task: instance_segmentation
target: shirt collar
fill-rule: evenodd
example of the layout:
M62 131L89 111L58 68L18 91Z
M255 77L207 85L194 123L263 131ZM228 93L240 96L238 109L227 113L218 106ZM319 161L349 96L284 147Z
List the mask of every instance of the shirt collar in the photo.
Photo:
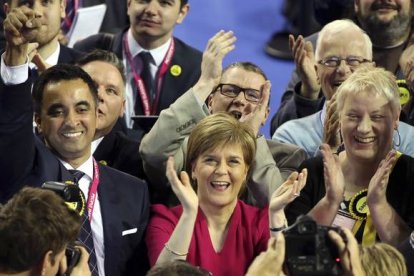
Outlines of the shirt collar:
M323 126L324 124L326 114L327 102L329 101L325 101L325 102L322 109L320 115L320 119Z
M104 136L103 136L99 138L93 141L92 140L91 147L91 152L94 153L101 142L103 140Z
M127 33L127 41L132 57L134 57L143 51L145 51L150 52L150 53L154 60L157 67L160 66L166 55L168 50L171 43L172 38L170 38L162 45L154 49L148 50L139 45L133 37L131 29L129 29Z
M93 178L93 156L91 155L84 163L77 168L75 169L81 171L90 179L88 179L90 182ZM68 163L60 159L59 159L60 161L67 170L74 170L74 168Z

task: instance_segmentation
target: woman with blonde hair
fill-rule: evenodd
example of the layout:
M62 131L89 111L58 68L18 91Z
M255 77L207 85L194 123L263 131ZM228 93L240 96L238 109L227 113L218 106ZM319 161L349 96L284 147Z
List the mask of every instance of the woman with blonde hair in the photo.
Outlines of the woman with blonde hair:
M412 182L414 175L414 159L393 149L401 143L398 131L399 117L401 109L399 99L399 90L394 76L383 68L363 67L354 72L349 78L342 83L337 92L337 108L339 116L340 132L343 142L344 150L336 154L332 153L330 147L325 144L321 146L322 157L317 157L306 160L300 167L309 169L309 175L306 186L301 195L286 208L287 216L290 221L294 221L297 216L304 213L308 213L320 224L342 226L351 230L359 242L365 245L370 245L379 240L396 246L406 238L414 227L414 202L412 196L414 189Z

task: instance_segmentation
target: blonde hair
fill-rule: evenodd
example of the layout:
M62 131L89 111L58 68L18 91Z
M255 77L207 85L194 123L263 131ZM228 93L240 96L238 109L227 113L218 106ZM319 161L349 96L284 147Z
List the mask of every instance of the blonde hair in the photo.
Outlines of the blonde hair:
M199 122L194 128L190 134L188 142L186 158L186 170L189 175L191 175L193 162L203 153L209 150L228 145L240 145L242 150L245 164L249 167L249 172L250 172L254 159L256 151L256 138L253 132L248 125L237 120L231 115L221 112L219 112L208 116Z
M394 115L398 116L401 108L399 96L399 89L395 77L391 72L379 67L364 66L359 68L344 81L337 90L337 103L338 109L341 115L344 104L348 96L355 96L364 92L372 95L385 97L391 105L391 109Z
M350 31L354 31L356 36L357 33L359 33L363 36L364 40L364 45L366 49L366 55L364 58L372 59L373 54L372 53L372 43L368 35L357 25L352 21L348 19L343 19L339 20L335 20L325 25L319 33L317 39L315 53L315 57L316 61L321 59L322 52L321 43L328 38L333 35L337 35L342 32Z
M362 266L365 271L366 275L372 276L393 275L397 275L402 276L407 275L407 270L404 258L398 250L392 246L384 243L377 243L370 246L364 247L360 246L360 255Z

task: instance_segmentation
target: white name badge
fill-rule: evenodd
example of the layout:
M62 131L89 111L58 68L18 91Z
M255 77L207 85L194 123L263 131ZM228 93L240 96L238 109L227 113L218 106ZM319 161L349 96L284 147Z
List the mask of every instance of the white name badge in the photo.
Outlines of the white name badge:
M354 227L356 220L352 218L352 216L348 213L341 210L338 210L337 214L332 224L332 226L338 226L346 228L352 231L353 227Z

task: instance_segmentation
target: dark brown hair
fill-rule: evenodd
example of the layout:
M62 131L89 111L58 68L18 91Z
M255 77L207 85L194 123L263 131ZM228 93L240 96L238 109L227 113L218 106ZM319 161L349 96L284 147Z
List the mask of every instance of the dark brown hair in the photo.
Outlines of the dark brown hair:
M25 271L30 270L40 263L48 251L52 251L54 255L62 251L68 243L75 241L79 234L81 221L79 214L74 210L69 209L64 200L52 191L28 187L22 189L9 200L6 205L0 207L0 273L19 273Z

